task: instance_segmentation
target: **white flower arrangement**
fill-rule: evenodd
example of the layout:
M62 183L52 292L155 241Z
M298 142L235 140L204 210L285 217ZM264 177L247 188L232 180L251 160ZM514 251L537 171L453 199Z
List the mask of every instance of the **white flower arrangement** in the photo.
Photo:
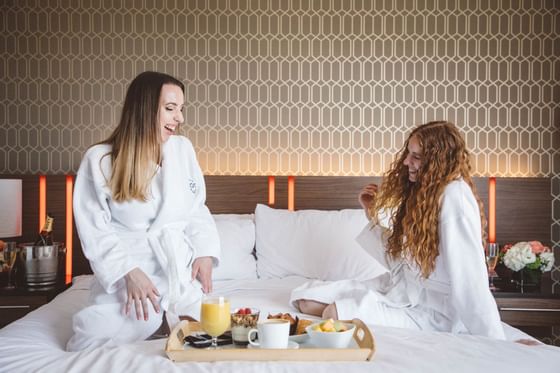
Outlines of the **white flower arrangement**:
M509 244L504 246L501 250L500 256L502 261L506 267L514 271L519 271L525 268L533 270L539 270L542 272L550 271L554 264L554 255L549 247L542 245L542 243L538 241L531 241L527 242L519 242L513 245Z

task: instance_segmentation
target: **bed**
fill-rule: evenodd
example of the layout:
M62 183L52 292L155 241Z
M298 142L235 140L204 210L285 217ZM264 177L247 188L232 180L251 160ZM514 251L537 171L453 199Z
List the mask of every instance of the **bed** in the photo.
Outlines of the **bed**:
M285 312L306 318L311 316L299 314L288 302L291 290L311 279L333 280L346 278L365 279L372 275L367 252L361 252L353 239L365 224L365 215L358 209L356 195L360 187L371 178L308 177L294 178L281 177L274 180L274 198L268 193L271 181L268 177L213 176L207 178L208 205L214 215L222 243L224 264L215 270L215 292L229 297L233 307L258 307L262 314ZM19 372L41 371L50 372L74 371L197 372L217 371L292 372L327 372L343 370L350 372L454 372L491 371L524 372L536 368L540 372L557 372L560 366L560 348L548 345L528 346L511 342L516 339L530 337L517 329L504 324L509 341L497 341L484 337L431 332L419 332L369 324L376 343L376 352L371 362L253 362L179 363L171 361L164 352L166 338L154 339L121 346L113 349L101 348L72 353L65 352L65 345L71 334L71 316L86 304L92 278L79 255L79 248L75 248L75 275L72 286L49 303L0 330L0 371ZM484 201L486 179L476 181ZM519 230L512 227L513 235ZM528 201L533 206L540 203Z

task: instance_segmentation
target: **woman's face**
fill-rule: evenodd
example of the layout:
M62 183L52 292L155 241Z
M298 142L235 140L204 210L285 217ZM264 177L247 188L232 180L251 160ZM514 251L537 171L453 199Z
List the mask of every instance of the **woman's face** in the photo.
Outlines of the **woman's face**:
M164 84L161 89L159 106L158 111L158 120L161 131L162 142L166 142L169 138L169 137L175 133L179 125L184 122L184 119L182 111L184 106L184 95L180 87L173 84Z
M408 153L403 163L408 169L409 182L416 182L418 174L422 164L422 150L419 142L416 136L412 136L408 142Z

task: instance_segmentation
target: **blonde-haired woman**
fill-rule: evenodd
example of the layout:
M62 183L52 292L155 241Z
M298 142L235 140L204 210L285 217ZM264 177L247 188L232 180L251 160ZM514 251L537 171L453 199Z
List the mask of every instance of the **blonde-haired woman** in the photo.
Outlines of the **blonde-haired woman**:
M412 131L398 157L386 174L380 187L370 184L360 192L360 202L372 222L357 239L365 248L382 243L385 251L378 253L377 258L387 269L384 275L368 282L346 281L331 283L308 283L292 292L292 301L302 312L344 319L361 318L370 323L424 330L432 330L483 335L499 339L505 338L496 303L488 287L483 247L485 219L471 177L469 155L462 137L454 125L448 122L438 121L419 126Z
M67 345L67 350L74 351L102 345L109 346L145 339L155 332L162 322L162 312L197 315L202 292L212 291L212 268L219 258L219 240L215 224L205 204L205 183L191 143L184 137L175 135L179 125L183 122L184 84L169 75L155 72L145 72L138 75L128 87L119 124L107 140L88 149L82 161L76 178L74 198L74 215L83 250L95 275L91 287L90 304L73 317L74 334Z

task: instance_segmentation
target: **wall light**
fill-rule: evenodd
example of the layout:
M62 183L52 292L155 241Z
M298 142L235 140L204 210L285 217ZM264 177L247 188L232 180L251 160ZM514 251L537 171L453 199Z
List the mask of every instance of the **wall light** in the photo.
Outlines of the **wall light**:
M273 176L269 176L268 179L268 203L271 207L272 206L275 204L275 177Z
M488 181L489 182L488 187L488 243L496 243L496 177L490 177Z
M295 207L295 177L293 176L288 176L288 210L293 211L294 211Z
M40 177L39 175L39 226L38 231L39 233L42 229L44 225L46 218L46 177L45 175L41 175Z
M17 237L22 235L22 180L18 179L0 179L0 238L4 238Z
M71 283L72 279L72 267L73 245L73 202L72 204L73 196L73 176L67 174L66 179L66 238L65 236L66 244L66 274L65 283L67 284Z

